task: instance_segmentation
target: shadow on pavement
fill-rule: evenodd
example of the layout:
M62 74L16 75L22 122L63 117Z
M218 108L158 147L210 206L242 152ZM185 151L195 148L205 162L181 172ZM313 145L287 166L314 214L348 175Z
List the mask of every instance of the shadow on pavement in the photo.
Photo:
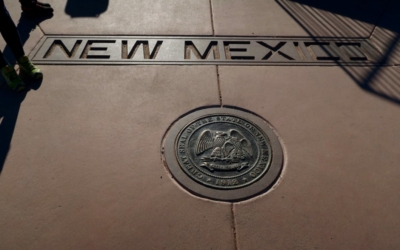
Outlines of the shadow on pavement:
M332 36L319 34L332 34L338 37L348 37L348 33L353 34L357 37L362 37L370 40L378 49L382 54L379 64L383 66L367 67L349 67L341 66L346 73L355 81L360 88L392 102L400 104L400 68L391 66L398 66L400 58L400 17L397 12L400 8L400 1L394 0L348 0L328 1L306 0L276 0L279 5L290 15L297 21L297 23L311 36L316 38L318 33L321 37ZM377 26L371 30L371 25ZM363 34L368 34L368 36L363 36Z
M18 116L21 103L25 99L26 93L17 93L13 92L7 88L4 87L0 89L0 175L2 170L8 153L10 149L10 145L13 135L16 123Z
M27 95L27 91L17 93L9 89L4 80L0 75L0 175L1 173L8 153L10 149L10 145L13 135L21 104ZM24 45L27 40L29 39L31 31L35 29L41 22L52 17L52 15L38 18L27 18L21 13L20 19L17 25L17 29L21 39L21 43ZM8 45L5 48L3 53L10 65L16 65L16 60ZM39 89L43 79L32 81L26 81L29 87L28 92L31 88L35 90Z
M13 136L14 132L15 125L17 121L20 106L23 100L25 99L26 93L14 93L7 88L3 87L0 91L0 175L3 168L4 164L6 160L8 152L10 149L11 140Z
M10 145L13 135L16 123L18 116L21 103L25 99L26 93L16 93L10 90L5 86L0 89L0 175L2 170L8 153L10 149Z
M38 25L45 20L49 19L53 17L53 15L49 15L44 17L28 18L22 13L21 14L21 15L17 25L17 29L20 36L21 42L23 46L29 38L30 36L31 31L32 31L37 28ZM16 60L9 46L7 45L4 50L3 53L9 64L14 65L16 64Z
M109 0L68 0L67 5L66 3L65 13L69 15L73 18L86 17L98 17L108 9Z
M379 21L387 5L390 0L344 0L328 1L306 0L276 0L310 35L317 36L324 36L347 37L352 34L358 37L368 38L371 34L371 24L374 25Z
M25 81L28 83L28 87L27 91L23 91L19 93L11 90L6 86L0 87L0 176L9 151L11 147L11 143L13 135L21 105L30 89L37 90L40 88L43 78L38 80L30 81Z

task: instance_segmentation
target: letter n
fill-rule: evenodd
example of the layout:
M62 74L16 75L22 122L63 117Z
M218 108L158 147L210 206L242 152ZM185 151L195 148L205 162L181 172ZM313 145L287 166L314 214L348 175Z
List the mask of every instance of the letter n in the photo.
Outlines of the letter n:
M63 42L62 40L54 40L54 41L46 53L45 52L44 58L46 58L50 57L53 53L56 47L59 47L64 53L68 58L73 58L75 55L82 42L82 40L76 40L76 41L71 50L69 50ZM69 47L71 47L70 45Z

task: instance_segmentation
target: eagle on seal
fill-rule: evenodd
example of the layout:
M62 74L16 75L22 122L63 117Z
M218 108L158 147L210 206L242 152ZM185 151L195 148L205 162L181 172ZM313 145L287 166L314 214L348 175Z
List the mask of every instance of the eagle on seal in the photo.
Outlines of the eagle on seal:
M210 157L212 161L218 160L230 162L239 162L239 161L251 158L253 153L250 142L238 131L234 129L230 129L228 133L220 131L216 131L214 134L211 130L206 130L202 132L198 140L196 150L196 154L199 155L205 152L210 149L212 150Z

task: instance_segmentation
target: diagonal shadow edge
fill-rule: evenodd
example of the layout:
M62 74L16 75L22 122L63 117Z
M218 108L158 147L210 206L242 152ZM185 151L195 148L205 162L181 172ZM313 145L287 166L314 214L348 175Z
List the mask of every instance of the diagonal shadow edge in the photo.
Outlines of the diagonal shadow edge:
M378 75L381 71L385 64L390 67L393 66L397 66L394 64L389 64L388 62L391 52L393 52L396 46L400 41L400 34L397 34L392 40L383 55L380 59L378 64L367 75L360 79L351 71L352 67L347 67L338 63L336 65L341 67L344 72L362 89L381 98L392 102L400 105L400 97L394 97L388 94L376 91L371 85L373 81ZM311 37L316 38L308 28L284 5L279 0L275 0L280 7L300 25L307 33ZM390 5L394 0L388 0L384 9L379 17L373 30L375 30L389 9ZM321 48L325 53L330 53L325 48ZM370 37L367 39L370 40Z

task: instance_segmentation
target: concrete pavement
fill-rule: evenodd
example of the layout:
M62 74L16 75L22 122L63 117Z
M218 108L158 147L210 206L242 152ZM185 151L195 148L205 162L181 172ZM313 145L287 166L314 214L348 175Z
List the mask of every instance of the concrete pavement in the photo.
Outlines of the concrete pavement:
M311 37L337 37L369 39L382 54L382 66L352 67L336 66L280 66L150 65L129 66L105 65L38 65L44 73L44 79L26 94L14 94L3 85L0 93L0 249L305 249L397 249L400 245L400 208L399 183L400 115L399 19L396 13L397 1L336 1L324 4L314 1L255 0L135 1L48 0L56 10L52 19L32 21L21 19L19 4L16 0L5 0L6 5L19 28L26 53L30 53L44 35L125 35ZM284 152L283 171L274 186L267 192L249 200L234 203L213 201L195 196L184 189L172 178L162 159L162 141L169 127L180 117L193 110L220 106L241 108L259 115L272 125L280 139Z

